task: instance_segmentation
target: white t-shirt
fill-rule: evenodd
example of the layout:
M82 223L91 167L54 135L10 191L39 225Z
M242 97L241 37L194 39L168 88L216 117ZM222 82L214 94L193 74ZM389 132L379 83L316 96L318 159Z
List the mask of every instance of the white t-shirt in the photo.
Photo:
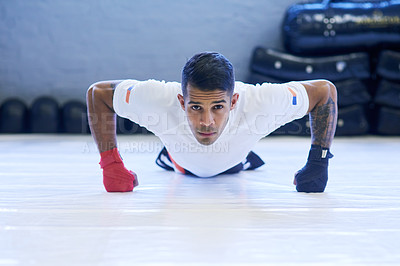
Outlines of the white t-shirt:
M302 117L307 113L309 105L308 95L303 85L298 82L293 82L282 84L276 84L266 83L254 85L236 82L234 91L240 95L234 110L230 111L228 123L219 138L211 145L202 145L195 138L189 126L186 114L182 109L176 95L181 94L181 83L150 80L145 81L125 80L116 87L113 100L114 110L119 116L124 117L146 128L160 138L172 158L178 165L200 177L207 177L219 174L245 160L247 155L259 140L281 126L291 121Z

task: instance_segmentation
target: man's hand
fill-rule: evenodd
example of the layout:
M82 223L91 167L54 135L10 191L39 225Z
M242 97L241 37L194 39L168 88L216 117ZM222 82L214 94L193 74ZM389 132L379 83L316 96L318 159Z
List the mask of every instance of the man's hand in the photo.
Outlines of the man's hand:
M101 158L100 165L103 170L103 183L107 192L128 192L132 191L134 187L138 186L138 182L137 175L132 171L126 170L118 151L116 147L114 149L101 153Z
M334 156L329 152L329 149L323 148L320 146L312 145L306 165L300 170L295 174L294 181L294 185L296 185L296 190L299 192L305 192L309 193L324 192L328 179L328 160Z
M107 192L128 192L132 191L134 187L138 186L138 181L136 173L133 172L126 169L122 163L120 167L116 164L113 165L103 169L103 183L105 188Z

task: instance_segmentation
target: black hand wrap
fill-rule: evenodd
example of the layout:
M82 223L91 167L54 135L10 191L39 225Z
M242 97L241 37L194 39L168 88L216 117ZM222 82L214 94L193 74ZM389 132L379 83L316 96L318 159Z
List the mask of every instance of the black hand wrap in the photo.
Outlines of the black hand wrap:
M311 147L306 165L302 169L297 172L295 176L296 183L296 190L299 192L309 192L307 193L316 192L324 192L328 179L328 160L333 157L328 148L323 148L317 145L311 145Z

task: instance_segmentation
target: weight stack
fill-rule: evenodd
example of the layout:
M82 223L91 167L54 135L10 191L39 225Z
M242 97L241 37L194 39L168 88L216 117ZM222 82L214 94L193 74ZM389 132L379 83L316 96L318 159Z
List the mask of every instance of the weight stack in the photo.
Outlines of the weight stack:
M371 100L371 96L366 84L370 77L370 72L369 57L367 53L353 53L341 55L312 57L297 56L271 49L256 47L254 50L250 67L251 71L248 82L253 84L266 82L277 83L306 80L319 79L326 79L332 81L336 86L338 93L338 123L336 135L361 135L369 132L369 123L366 113L367 107ZM308 116L292 122L276 130L273 134L302 135L310 135Z
M384 135L400 135L400 52L398 52L387 50L385 50L380 53L377 69L377 74L380 81L374 98L374 102L377 107L377 114L376 133Z

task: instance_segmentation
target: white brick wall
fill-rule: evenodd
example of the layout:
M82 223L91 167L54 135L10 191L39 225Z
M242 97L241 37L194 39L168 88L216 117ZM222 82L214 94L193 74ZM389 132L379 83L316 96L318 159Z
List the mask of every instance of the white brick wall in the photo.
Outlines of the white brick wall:
M0 101L12 96L17 96L30 103L36 97L43 95L51 95L61 102L71 99L83 100L88 86L97 80L130 78L143 79L151 78L180 81L180 73L183 65L194 53L209 50L220 51L235 65L237 81L246 79L252 50L257 44L275 48L281 48L280 31L281 21L285 9L292 3L299 2L294 0L203 0L199 1L189 0L64 0L0 0Z

